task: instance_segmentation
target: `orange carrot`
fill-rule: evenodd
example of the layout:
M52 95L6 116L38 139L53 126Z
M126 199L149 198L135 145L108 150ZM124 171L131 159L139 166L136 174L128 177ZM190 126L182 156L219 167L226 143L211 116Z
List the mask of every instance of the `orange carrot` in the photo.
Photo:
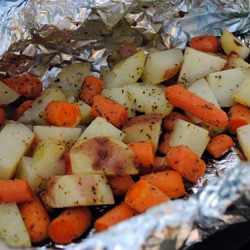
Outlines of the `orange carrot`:
M191 38L190 43L190 47L195 48L193 49L199 50L205 52L217 52L218 50L219 44L219 40L216 36L210 35L204 35L202 36L198 36Z
M154 148L152 141L142 141L138 142L128 143L127 146L133 151L137 158L138 162L139 165L145 167L150 167L154 162L155 155Z
M111 188L113 193L113 195L117 196L121 196L126 194L128 190L134 183L134 182L131 176L129 175L125 175L127 176L109 176L107 177Z
M4 109L0 107L0 125L3 125L6 119L6 113Z
M101 79L91 75L89 76L87 76L84 80L81 88L80 99L91 106L92 106L93 102L94 96L101 93L104 86L104 82Z
M170 199L175 198L177 198L186 195L185 189L184 186L181 175L177 172L172 170L166 170L166 171L154 173L146 175L140 177L141 180L144 180L155 186L167 195Z
M65 174L72 174L72 170L71 163L70 159L69 152L65 152L64 154L65 166Z
M120 222L130 218L134 216L135 215L135 211L125 203L121 203L110 210L95 221L94 226L96 232L100 232L106 230L110 227Z
M8 179L10 180L0 180L0 203L19 203L23 202L30 201L33 199L33 193L26 179L18 179L12 180Z
M90 210L86 207L77 207L75 208L68 208L62 212L59 216L54 219L49 226L49 235L53 242L60 244L67 244L69 243L80 236L88 229L91 224L92 216Z
M158 152L164 155L166 155L167 151L169 150L170 146L171 133L165 133L162 137L162 139L160 143L159 144L158 148Z
M67 102L61 101L51 101L46 107L44 116L50 123L51 124L61 127L76 127L79 123L81 119L81 113L80 108L76 105Z
M230 109L228 113L229 121L227 127L228 131L232 134L236 134L237 130L237 128L245 125L250 124L250 109L247 107L240 104L234 104Z
M139 180L139 181L132 185L130 189L128 191L125 197L125 203L137 211L142 213L143 212L152 207L161 203L169 200L169 197L164 193L156 187L144 180Z
M32 76L28 74L23 74L17 77L2 79L3 82L11 88L22 96L24 96L28 98L32 98L33 99L40 95L43 89L43 86L41 81L39 78Z
M175 146L170 148L170 149L167 153L166 158L169 166L175 170L180 173L181 176L191 182L195 182L204 174L206 167L206 166L205 162L201 159L190 149L186 146L180 145L179 146Z
M114 101L101 95L96 95L94 98L93 107L92 105L91 114L92 116L97 117L99 116L105 118L109 122L118 128L125 124L128 120L128 112L125 107Z
M224 154L230 150L234 143L232 138L229 136L225 134L219 134L221 135L214 136L209 142L207 146L207 150L214 158L218 158L222 156Z
M12 119L16 121L24 114L24 112L30 108L33 102L33 100L27 100L25 101L18 107L17 108L13 113L12 115Z
M32 243L38 243L44 240L48 237L48 227L50 223L50 218L47 211L40 200L36 195L32 201L23 203L19 205L19 210L30 237Z
M172 111L174 112L172 112L167 116L163 119L163 128L167 131L173 131L175 124L178 119L181 119L190 123L193 123L191 119L184 115L178 112Z
M174 85L167 87L165 91L165 95L169 102L175 106L184 110L206 122L217 127L223 128L227 126L228 121L228 117L226 113L222 110L211 103L207 101L188 90L181 86L177 85Z

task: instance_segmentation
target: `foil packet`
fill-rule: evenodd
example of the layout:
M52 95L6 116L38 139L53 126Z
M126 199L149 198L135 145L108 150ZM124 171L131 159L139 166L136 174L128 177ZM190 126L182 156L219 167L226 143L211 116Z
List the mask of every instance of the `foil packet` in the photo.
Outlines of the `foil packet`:
M133 42L146 51L152 48L163 49L175 47L185 48L191 36L207 34L221 35L222 30L226 29L238 35L244 43L250 46L250 6L248 0L240 0L236 1L226 0L112 0L28 0L7 1L1 0L0 5L0 14L2 21L0 25L0 76L16 75L28 70L42 78L45 87L60 71L61 65L79 61L89 61L92 65L92 70L99 74L101 69L107 66L106 57L117 46L125 42ZM49 244L38 249L109 249L135 250L140 249L185 249L197 242L201 241L215 232L232 224L249 220L250 188L250 163L244 162L244 158L237 145L222 160L209 160L205 175L199 180L197 184L188 188L190 196L187 200L173 200L151 209L145 213L117 225L105 232L98 234L90 233L88 237L77 242L64 246ZM10 248L0 243L1 250Z

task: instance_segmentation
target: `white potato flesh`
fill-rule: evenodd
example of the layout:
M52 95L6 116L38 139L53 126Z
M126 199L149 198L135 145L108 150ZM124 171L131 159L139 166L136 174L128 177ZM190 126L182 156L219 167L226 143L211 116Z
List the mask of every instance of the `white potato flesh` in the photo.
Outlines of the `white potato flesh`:
M134 153L129 149L127 145L120 140L116 138L112 137L95 137L88 140L84 141L80 144L71 148L69 154L71 165L71 169L72 173L78 175L96 173L94 174L117 175L130 175L138 173L137 164L137 159Z
M5 84L4 83L0 81L0 105L6 105L11 103L18 99L20 96L17 92L13 90Z
M48 183L47 187L47 191L45 195L46 204L53 208L60 208L69 207L82 206L103 205L114 204L114 200L112 192L107 180L104 175L91 174L87 175L70 175L56 176L52 177Z
M131 56L123 60L114 66L111 70L103 72L102 79L104 80L105 84L105 88L109 88L120 87L124 86L130 83L136 83L141 76L144 66L146 58L145 54L143 50L139 50Z
M250 64L246 62L246 61L238 56L238 55L233 54L228 57L228 61L227 64L228 68L250 68Z
M127 86L123 86L125 87L110 88L106 88L102 90L102 95L113 100L122 105L128 110L129 116L130 118L135 116L135 111L133 103L130 99L128 93Z
M192 124L188 122L178 119L171 134L170 145L170 147L181 145L187 146L188 147L200 157L201 157L206 148L208 143L210 139L208 130Z
M231 97L233 92L237 87L241 85L246 78L250 76L250 69L240 68L234 68L209 74L206 78L208 83L214 94L221 108L222 107L230 107L235 104L235 101Z
M37 125L33 127L33 131L35 134L37 139L40 140L44 140L50 138L56 139L63 142L68 148L72 146L74 146L73 145L79 137L82 131L82 129L80 128L60 127L52 126L41 126Z
M12 204L0 204L0 239L2 239L5 243L11 247L18 248L27 248L31 246L31 241L25 225L22 218L18 208L16 204L14 203L10 203Z
M60 89L67 97L72 95L78 98L83 81L86 77L87 76L91 74L91 66L89 63L83 62L85 63L76 63L65 66L55 79L50 85L51 87L55 87Z
M24 124L16 123L12 123L6 124L3 128L0 133L0 179L8 179L12 178L16 170L18 164L22 157L28 150L34 138L34 133L28 128Z
M114 137L122 141L124 139L125 135L125 133L117 128L106 120L107 119L100 117L98 117L94 119L89 126L85 129L76 142L74 146L77 146L82 143L82 142L95 137Z
M216 55L202 52L188 47L185 50L183 62L178 78L178 83L186 88L196 81L204 77L210 73L222 70L225 65L227 61Z
M46 107L49 102L54 101L66 101L66 98L64 94L59 89L55 88L47 88L49 89L45 89L39 97L37 97L29 109L26 111L24 113L19 119L19 121L25 124L31 124L46 125L47 123L43 116L44 116L44 112Z
M146 114L159 114L164 116L168 115L172 112L173 108L173 105L169 103L165 96L164 92L165 88L158 86L150 85L146 85L137 83L135 84L131 84L127 86L127 90L129 95L130 102L134 104L134 110L142 112Z
M250 75L248 78L244 80L242 84L233 91L232 95L232 99L236 102L246 106L250 107Z
M250 53L250 48L249 48L239 40L230 32L226 30L224 30L221 37L220 42L221 40L221 45L224 51L227 55L230 55L231 53L235 53L239 55L240 57L244 59L247 58Z
M80 101L72 102L80 108L81 114L81 119L80 124L86 125L90 123L93 119L93 117L91 115L91 106L90 106L82 101L78 100Z
M239 144L242 149L244 154L248 161L250 161L250 124L244 126L242 126L237 129L237 137Z
M147 58L142 76L142 79L145 84L158 84L173 77L174 76L179 72L183 58L183 54L181 50L182 49L175 48L173 49L172 49L150 53Z

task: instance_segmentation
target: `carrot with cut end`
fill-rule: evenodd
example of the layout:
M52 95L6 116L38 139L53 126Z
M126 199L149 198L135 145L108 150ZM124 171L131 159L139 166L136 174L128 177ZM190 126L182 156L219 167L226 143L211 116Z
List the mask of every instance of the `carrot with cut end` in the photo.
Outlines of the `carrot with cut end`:
M138 142L128 143L127 146L133 151L137 158L138 162L139 165L145 167L150 167L154 162L155 157L154 146L152 142L153 141L142 141Z
M158 148L158 152L164 155L166 155L166 154L168 151L170 147L171 133L165 133L162 137L161 142L159 144Z
M207 52L217 52L219 47L219 40L216 36L212 35L203 35L201 36L196 36L192 38L191 37L190 43L190 47L200 51Z
M171 131L169 132L173 131L176 121L179 119L186 121L190 123L193 123L193 121L189 118L183 114L174 111L172 112L167 116L163 119L163 128L167 131Z
M13 113L12 115L12 119L16 121L23 115L25 111L29 109L34 101L32 100L27 100L25 101L19 106L17 108Z
M121 203L110 210L95 221L94 226L95 230L98 232L100 232L106 230L110 227L120 222L130 218L134 216L136 213L133 209L126 204L125 203Z
M39 96L43 90L43 86L41 81L39 78L32 76L28 74L23 74L17 77L2 79L2 81L12 89L18 93L22 96L24 96L28 98L32 98L33 99Z
M82 235L89 227L91 225L92 217L90 210L86 207L78 207L74 208L68 208L62 212L59 216L54 219L49 226L49 235L53 242L60 244L67 244L71 242L75 239Z
M166 194L167 194L170 199L175 198L177 198L186 195L186 194L182 178L180 174L176 171L172 170L167 170L165 171L159 172L146 175L140 177L141 180L144 180L155 186L159 189Z
M250 109L247 107L240 104L234 104L230 109L228 113L229 121L227 127L227 128L230 133L235 135L237 132L237 128L245 125L250 124Z
M127 176L109 176L107 177L112 191L114 196L121 196L126 194L128 190L134 183L134 182L131 176L129 175L125 175Z
M95 97L94 95L94 100L93 105L91 111L91 115L94 117L102 117L115 126L119 128L123 125L128 121L128 112L125 107L120 104L109 98L107 98L101 95L96 95Z
M4 109L0 107L0 125L3 125L5 123L6 117L6 113Z
M131 207L132 208L141 213L152 207L161 203L169 200L169 197L163 192L156 187L144 180L139 180L139 181L132 185L130 189L128 191L125 197L125 203Z
M80 108L76 105L67 102L61 101L52 101L47 104L45 111L44 117L51 123L49 124L55 125L61 127L76 127L79 123L81 119L81 112Z
M198 96L190 91L179 85L173 85L168 87L167 87L165 91L165 95L169 102L175 106L184 110L206 122L217 127L224 128L227 126L228 121L228 117L226 113L222 110L211 103Z
M80 99L89 105L92 106L94 98L95 95L100 94L101 94L102 91L104 86L104 82L101 79L91 75L85 78L82 85L80 95Z
M187 180L191 182L197 182L200 177L203 176L204 172L205 172L206 166L205 162L201 159L190 149L186 146L181 145L177 146L171 147L166 156L167 161L169 166L173 169L180 173L181 176Z
M207 150L214 158L218 158L220 157L231 149L234 144L233 139L229 136L225 134L219 134L221 135L214 136L209 142L207 146Z
M33 199L33 193L26 179L18 179L12 180L8 179L10 180L0 180L0 203L19 203L23 202L30 201Z
M32 243L38 243L44 240L48 237L48 229L50 222L50 218L47 211L40 200L36 195L32 201L23 203L19 205L19 210L30 237Z

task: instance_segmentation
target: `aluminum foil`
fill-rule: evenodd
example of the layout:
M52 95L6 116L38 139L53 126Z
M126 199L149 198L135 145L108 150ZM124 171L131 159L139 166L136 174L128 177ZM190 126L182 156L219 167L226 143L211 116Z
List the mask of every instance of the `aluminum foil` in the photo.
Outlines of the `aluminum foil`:
M78 61L88 61L92 63L93 70L98 74L102 68L107 66L106 57L115 47L124 42L134 42L146 51L153 47L160 49L176 47L185 48L191 36L206 34L220 35L223 29L227 29L232 32L236 32L246 44L250 45L250 9L249 0L168 0L47 0L26 0L8 1L0 0L0 14L2 21L0 25L0 76L20 74L25 71L31 71L42 78L45 85L60 72L60 68L62 64ZM232 224L250 219L249 212L250 192L250 163L246 163L239 149L236 145L224 158L218 161L209 160L206 173L197 184L187 187L191 197L185 200L174 200L153 208L144 214L117 225L106 232L98 234L91 233L88 238L66 246L58 246L47 245L39 249L57 248L62 249L125 249L186 249L191 245L204 239L220 229ZM0 244L0 249L9 249L5 246ZM234 210L230 209L234 203Z

